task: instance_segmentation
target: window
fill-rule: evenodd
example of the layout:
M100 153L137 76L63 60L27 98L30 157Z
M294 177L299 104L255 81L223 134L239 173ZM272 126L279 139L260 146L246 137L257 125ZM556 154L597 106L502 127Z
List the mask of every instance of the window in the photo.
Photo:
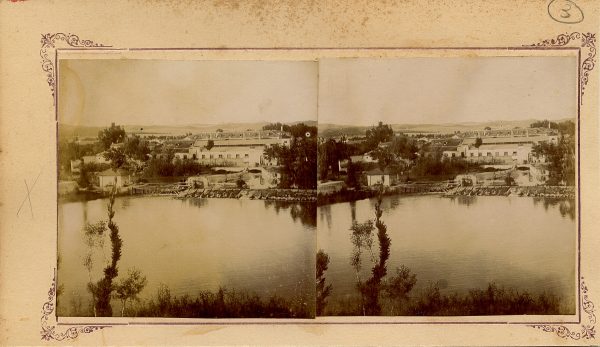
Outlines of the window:
M207 158L206 157L204 154L200 157L203 159Z
M186 157L188 156L184 154L183 157L183 159L189 159Z
M236 154L236 158L240 158L240 154Z
M214 155L212 154L210 154L210 159L213 159L214 157Z
M249 158L249 154L245 154L244 156L245 158Z
M517 152L515 151L514 150L512 155L515 156L517 155Z
M471 157L474 157L474 153L472 151L470 154Z
M495 152L495 156L498 157L499 156L499 152Z
M220 154L219 153L218 158L223 158L223 156L224 155Z
M504 152L504 156L508 156L508 152Z
M480 153L479 151L478 156L481 157L482 155L481 151Z
M485 155L490 156L493 154L491 152L486 152L488 153Z
M231 158L231 154L227 154L227 157L228 159Z

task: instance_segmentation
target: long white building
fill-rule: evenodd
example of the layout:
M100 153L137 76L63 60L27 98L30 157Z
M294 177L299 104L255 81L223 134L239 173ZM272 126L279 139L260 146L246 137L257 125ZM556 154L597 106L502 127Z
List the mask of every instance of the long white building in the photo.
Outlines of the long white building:
M482 144L478 147L475 146L476 138L466 138L457 146L455 150L446 150L442 153L445 158L462 158L466 160L483 163L506 164L524 164L533 161L532 154L532 150L534 145L542 142L546 142L555 144L558 143L558 135L550 134L542 134L544 135L526 136L514 136L486 137L482 138Z
M176 156L182 159L190 159L195 160L202 164L216 166L244 166L248 167L265 166L271 166L277 164L273 161L267 160L264 156L264 150L269 146L277 144L283 146L289 146L291 139L287 138L245 138L241 139L214 139L212 148L208 149L208 140L197 140L189 149L187 153L176 153Z

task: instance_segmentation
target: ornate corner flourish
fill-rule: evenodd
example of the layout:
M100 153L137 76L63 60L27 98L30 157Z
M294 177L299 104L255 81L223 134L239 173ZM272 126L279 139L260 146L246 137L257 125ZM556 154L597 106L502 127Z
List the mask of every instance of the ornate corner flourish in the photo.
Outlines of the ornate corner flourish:
M593 302L588 298L588 289L582 277L582 280L580 285L581 295L581 308L585 313L587 321L584 325L582 322L579 327L571 328L564 325L528 325L531 327L547 332L554 333L558 336L565 339L579 340L583 339L587 340L594 339L596 333L595 329L596 317L594 312L595 310Z
M44 340L49 341L53 339L59 341L77 338L81 332L81 334L91 333L91 332L109 327L111 325L96 325L73 327L68 328L65 332L58 332L56 329L55 322L52 324L49 323L49 319L55 309L56 285L56 270L55 268L51 286L48 292L48 301L43 304L41 322L41 339Z
M46 74L47 82L50 87L54 102L55 102L56 79L56 68L54 65L54 59L51 58L56 49L57 42L63 42L72 47L88 48L93 47L112 47L96 43L90 40L81 40L78 35L73 34L57 33L54 34L48 33L46 34L42 34L41 43L40 56L42 59L42 69Z
M554 47L567 46L572 41L580 39L580 46L587 49L586 57L581 64L581 71L579 84L580 86L580 104L583 104L583 97L585 88L588 83L590 72L594 69L595 65L596 48L595 45L596 42L595 33L589 33L572 32L558 35L556 38L550 39L534 44L524 46L537 47Z

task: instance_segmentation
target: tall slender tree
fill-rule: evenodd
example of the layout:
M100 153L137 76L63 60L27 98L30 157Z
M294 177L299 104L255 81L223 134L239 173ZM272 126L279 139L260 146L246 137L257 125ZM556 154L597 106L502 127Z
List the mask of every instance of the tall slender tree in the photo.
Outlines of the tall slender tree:
M378 229L377 236L379 247L379 255L377 261L373 267L371 277L368 279L363 287L364 295L366 300L365 305L367 315L379 315L381 312L381 307L379 303L379 296L382 289L382 279L387 275L387 261L390 255L390 250L391 240L387 234L387 227L381 219L383 212L382 207L381 209L383 191L381 186L375 207L375 227Z
M330 260L328 255L322 249L318 251L316 258L316 312L317 316L322 315L322 314L327 303L327 298L330 294L332 290L332 284L325 285L326 280L325 276L325 272L327 271Z
M107 226L110 231L111 250L111 259L109 263L103 270L104 276L98 282L89 285L90 290L96 299L95 308L96 314L99 316L112 316L112 308L110 304L111 295L114 289L113 281L118 275L118 261L120 260L121 256L122 241L119 234L119 228L113 219L115 214L114 207L116 188L113 188L109 200L107 208L108 220Z

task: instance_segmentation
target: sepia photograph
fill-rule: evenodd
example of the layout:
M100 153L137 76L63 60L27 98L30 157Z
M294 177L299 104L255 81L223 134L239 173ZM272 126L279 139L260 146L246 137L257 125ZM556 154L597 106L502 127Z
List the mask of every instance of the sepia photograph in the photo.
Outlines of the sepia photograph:
M316 315L331 316L475 316L498 315L575 315L577 306L577 239L577 186L578 87L577 58L572 56L504 57L467 57L322 59L319 66L318 222L317 291Z
M63 59L58 64L58 222L57 317L273 318L311 318L315 316L316 197L318 64L313 61L186 61L119 59Z

